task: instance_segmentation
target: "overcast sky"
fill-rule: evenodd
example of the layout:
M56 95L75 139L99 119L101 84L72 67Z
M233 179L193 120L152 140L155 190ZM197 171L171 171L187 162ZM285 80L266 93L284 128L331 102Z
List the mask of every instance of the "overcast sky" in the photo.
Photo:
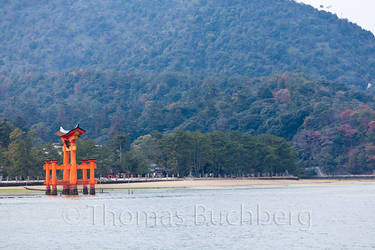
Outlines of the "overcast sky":
M375 33L375 0L296 0L297 2L301 2L312 5L317 8L332 12L336 14L341 18L346 18L352 22L357 24L367 30L371 30L374 35ZM320 5L324 5L324 8L321 8Z

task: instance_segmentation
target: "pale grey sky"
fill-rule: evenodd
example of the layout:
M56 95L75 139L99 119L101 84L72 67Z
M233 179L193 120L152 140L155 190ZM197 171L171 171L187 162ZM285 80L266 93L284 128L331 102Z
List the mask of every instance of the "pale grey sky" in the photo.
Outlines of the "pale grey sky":
M329 11L335 13L338 17L342 18L346 18L352 22L357 24L365 29L370 31L375 35L375 0L295 0L298 2L302 2L313 6L321 10ZM324 8L319 7L323 4Z

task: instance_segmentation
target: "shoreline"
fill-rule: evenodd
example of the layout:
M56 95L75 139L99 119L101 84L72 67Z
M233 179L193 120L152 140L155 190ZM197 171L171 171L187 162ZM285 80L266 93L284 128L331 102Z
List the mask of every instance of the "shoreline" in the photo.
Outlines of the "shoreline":
M285 176L259 177L190 177L180 178L172 177L150 178L141 177L137 178L114 178L110 179L98 180L98 184L104 184L102 185L113 184L122 184L145 183L168 182L173 182L190 180L199 181L213 181L217 180L230 181L230 180L235 181L242 180L251 181L282 181L286 180L297 181L301 180L306 181L329 180L327 181L336 180L371 180L375 181L375 175L337 175L333 176L317 176L307 177ZM12 180L8 181L0 181L0 188L4 187L7 188L21 186L44 186L44 180Z
M162 180L154 182L143 182L123 183L101 184L96 185L97 190L136 189L159 189L164 188L168 189L180 188L203 189L221 188L240 187L249 187L256 186L254 187L269 186L307 186L342 185L375 184L375 179L298 179L231 179L217 178L201 179L203 178L194 179L184 178L186 179L168 180ZM0 195L9 195L13 194L17 195L26 194L40 194L44 193L45 187L44 185L34 186L30 188L36 190L29 190L22 186L14 186L0 187Z

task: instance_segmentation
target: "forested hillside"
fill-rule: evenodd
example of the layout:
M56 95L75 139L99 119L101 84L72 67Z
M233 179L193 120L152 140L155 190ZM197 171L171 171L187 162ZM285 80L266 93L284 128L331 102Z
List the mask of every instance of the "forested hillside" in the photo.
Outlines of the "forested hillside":
M61 125L68 129L78 123L88 131L85 135L103 146L97 154L102 162L101 171L109 167L122 171L134 171L142 173L146 163L157 162L176 174L241 174L298 172L296 166L313 169L318 166L327 173L372 173L375 165L375 98L370 82L375 83L375 39L373 34L346 20L340 20L334 15L288 0L193 0L137 1L133 0L81 1L37 1L5 0L0 2L0 118L8 118L2 121L0 159L2 168L5 163L11 174L14 166L25 167L17 159L46 149L53 150L50 144L42 148L41 143L58 141L54 134ZM140 142L139 147L130 148L125 162L119 162L116 147L111 147L113 139L127 134L130 142ZM243 162L236 164L233 157L221 165L214 161L218 155L235 155L231 149L236 148L240 153L237 158L245 159L258 146L259 155L253 155L257 159L267 159L267 164L259 160L255 163ZM211 154L198 156L196 146L201 142ZM43 159L34 155L28 165L39 166ZM289 160L280 169L282 157ZM94 141L86 141L88 146L95 147ZM159 155L150 154L149 148L154 149Z
M262 78L234 77L219 76L203 78L174 73L153 74L145 75L138 74L126 75L118 72L86 71L74 71L53 75L31 75L20 77L1 92L0 107L0 115L21 125L23 119L26 127L31 127L35 135L46 141L57 140L54 134L60 125L70 129L77 122L88 131L87 136L103 143L120 134L129 133L132 139L157 131L168 133L178 129L191 131L210 132L219 130L224 132L235 131L254 135L269 134L283 137L297 147L300 159L300 166L307 167L323 166L329 172L371 172L374 164L375 154L373 142L375 134L375 98L371 89L364 91L352 85L325 81L313 81L306 79L303 75L285 74Z
M303 72L312 79L323 79L332 80L365 86L369 82L375 82L375 39L372 34L345 20L341 20L329 13L317 11L311 7L288 0L198 0L191 1L179 0L151 1L122 0L90 1L2 0L0 6L0 88L15 76L31 73L57 72L76 69L106 69L123 71L128 73L151 72L178 72L203 75L234 74L246 75L251 77L264 76L281 72Z

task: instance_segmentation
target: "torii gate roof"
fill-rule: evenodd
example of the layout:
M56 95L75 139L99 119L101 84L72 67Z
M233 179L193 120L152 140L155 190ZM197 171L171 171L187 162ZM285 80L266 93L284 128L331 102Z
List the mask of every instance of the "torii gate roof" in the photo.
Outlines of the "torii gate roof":
M78 124L77 124L76 128L73 129L69 131L64 129L63 127L60 127L60 130L55 134L58 136L64 139L67 139L73 136L79 136L86 132L78 126L80 125Z

